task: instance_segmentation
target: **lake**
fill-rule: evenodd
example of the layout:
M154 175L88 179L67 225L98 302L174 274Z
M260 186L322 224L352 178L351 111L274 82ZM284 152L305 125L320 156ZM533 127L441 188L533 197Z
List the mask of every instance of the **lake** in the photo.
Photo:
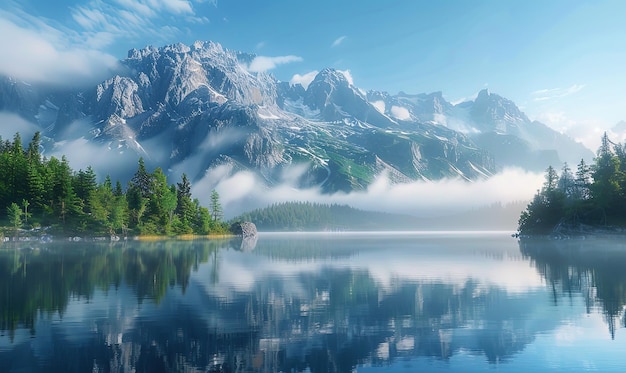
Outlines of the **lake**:
M626 364L626 335L624 309L626 302L626 245L624 240L518 240L503 232L420 232L412 233L375 233L261 234L256 242L224 240L94 243L10 243L0 246L0 372L301 372L528 371L623 371Z

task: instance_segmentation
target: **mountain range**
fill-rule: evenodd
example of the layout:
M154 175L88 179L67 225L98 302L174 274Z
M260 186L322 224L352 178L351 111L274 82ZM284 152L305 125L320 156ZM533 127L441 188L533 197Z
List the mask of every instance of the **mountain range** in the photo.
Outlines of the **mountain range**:
M299 188L318 187L325 192L363 190L379 175L384 174L393 182L461 178L469 181L489 177L503 168L513 166L541 172L549 165L576 164L582 159L590 160L594 154L583 145L539 122L530 120L512 101L486 90L480 91L475 99L456 104L449 103L441 93L415 94L364 91L355 86L345 72L328 68L321 70L307 87L280 81L267 72L251 72L249 67L256 55L229 50L214 42L197 42L189 46L182 44L131 50L108 80L89 86L73 86L70 81L64 88L35 85L5 77L0 78L0 112L9 113L31 123L44 136L44 153L70 152L80 143L101 161L94 167L98 173L124 180L129 179L139 156L143 157L147 166L160 167L176 177L185 172L192 181L201 180L209 171L219 169L222 177L241 171L253 172L268 185L287 183Z

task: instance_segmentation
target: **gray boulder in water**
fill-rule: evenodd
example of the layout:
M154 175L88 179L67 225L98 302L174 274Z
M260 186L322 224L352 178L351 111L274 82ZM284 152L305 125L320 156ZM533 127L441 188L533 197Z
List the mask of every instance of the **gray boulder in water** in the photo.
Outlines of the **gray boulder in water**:
M247 238L256 237L258 233L255 224L251 222L236 222L231 227L231 231L236 235L242 236L243 238Z
M256 246L258 236L256 227L254 223L248 222L238 222L231 225L231 231L235 234L241 237L241 242L239 250L246 252L252 251Z

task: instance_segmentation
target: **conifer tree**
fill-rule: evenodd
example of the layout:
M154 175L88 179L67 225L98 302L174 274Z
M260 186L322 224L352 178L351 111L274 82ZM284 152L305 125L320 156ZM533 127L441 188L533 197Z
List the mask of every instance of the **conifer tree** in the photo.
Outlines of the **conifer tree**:
M162 233L169 233L171 226L176 205L176 192L167 183L167 179L161 168L157 167L153 173L151 178L152 182L151 189L152 193L149 204L149 213L151 214L153 222L159 230L163 229Z
M39 131L36 131L31 141L28 146L27 153L27 158L30 163L37 165L41 163L40 147L41 145L41 136Z
M594 166L592 171L593 183L591 186L591 195L594 201L594 205L602 211L602 216L603 224L608 224L607 217L611 215L612 211L612 207L616 206L617 199L620 192L620 186L617 178L619 167L619 160L613 153L611 147L611 143L606 133L603 134L601 145L597 153Z
M576 178L575 180L576 192L575 194L578 199L586 200L590 198L591 172L590 168L585 162L582 158L577 167Z
M194 205L191 196L191 184L186 174L182 174L181 182L177 183L176 193L177 197L177 202L176 213L179 218L179 222L178 233L184 234L193 232L193 224L195 212Z
M220 197L217 191L213 189L210 198L210 208L211 214L213 221L220 221L223 216L223 212L222 207L220 201Z
M22 223L22 217L23 213L20 207L17 203L13 202L14 203L11 203L7 209L7 214L10 224L14 227L15 231L16 235L18 230L21 227Z

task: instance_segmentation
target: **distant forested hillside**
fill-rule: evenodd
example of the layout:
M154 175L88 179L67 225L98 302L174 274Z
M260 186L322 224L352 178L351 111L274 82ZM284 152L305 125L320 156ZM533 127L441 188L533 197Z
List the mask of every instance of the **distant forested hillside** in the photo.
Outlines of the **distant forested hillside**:
M286 202L275 204L243 214L235 220L252 221L261 231L331 231L354 230L372 230L381 229L383 222L386 227L398 226L398 229L417 229L418 220L414 217L360 210L344 205L333 204L329 205L306 202Z
M413 216L361 210L344 205L331 204L333 205L305 202L285 202L254 210L243 214L233 220L252 221L260 231L343 231L396 230L400 231L415 230L514 230L517 218L526 204L522 202L506 205L496 204L454 215L420 218Z

